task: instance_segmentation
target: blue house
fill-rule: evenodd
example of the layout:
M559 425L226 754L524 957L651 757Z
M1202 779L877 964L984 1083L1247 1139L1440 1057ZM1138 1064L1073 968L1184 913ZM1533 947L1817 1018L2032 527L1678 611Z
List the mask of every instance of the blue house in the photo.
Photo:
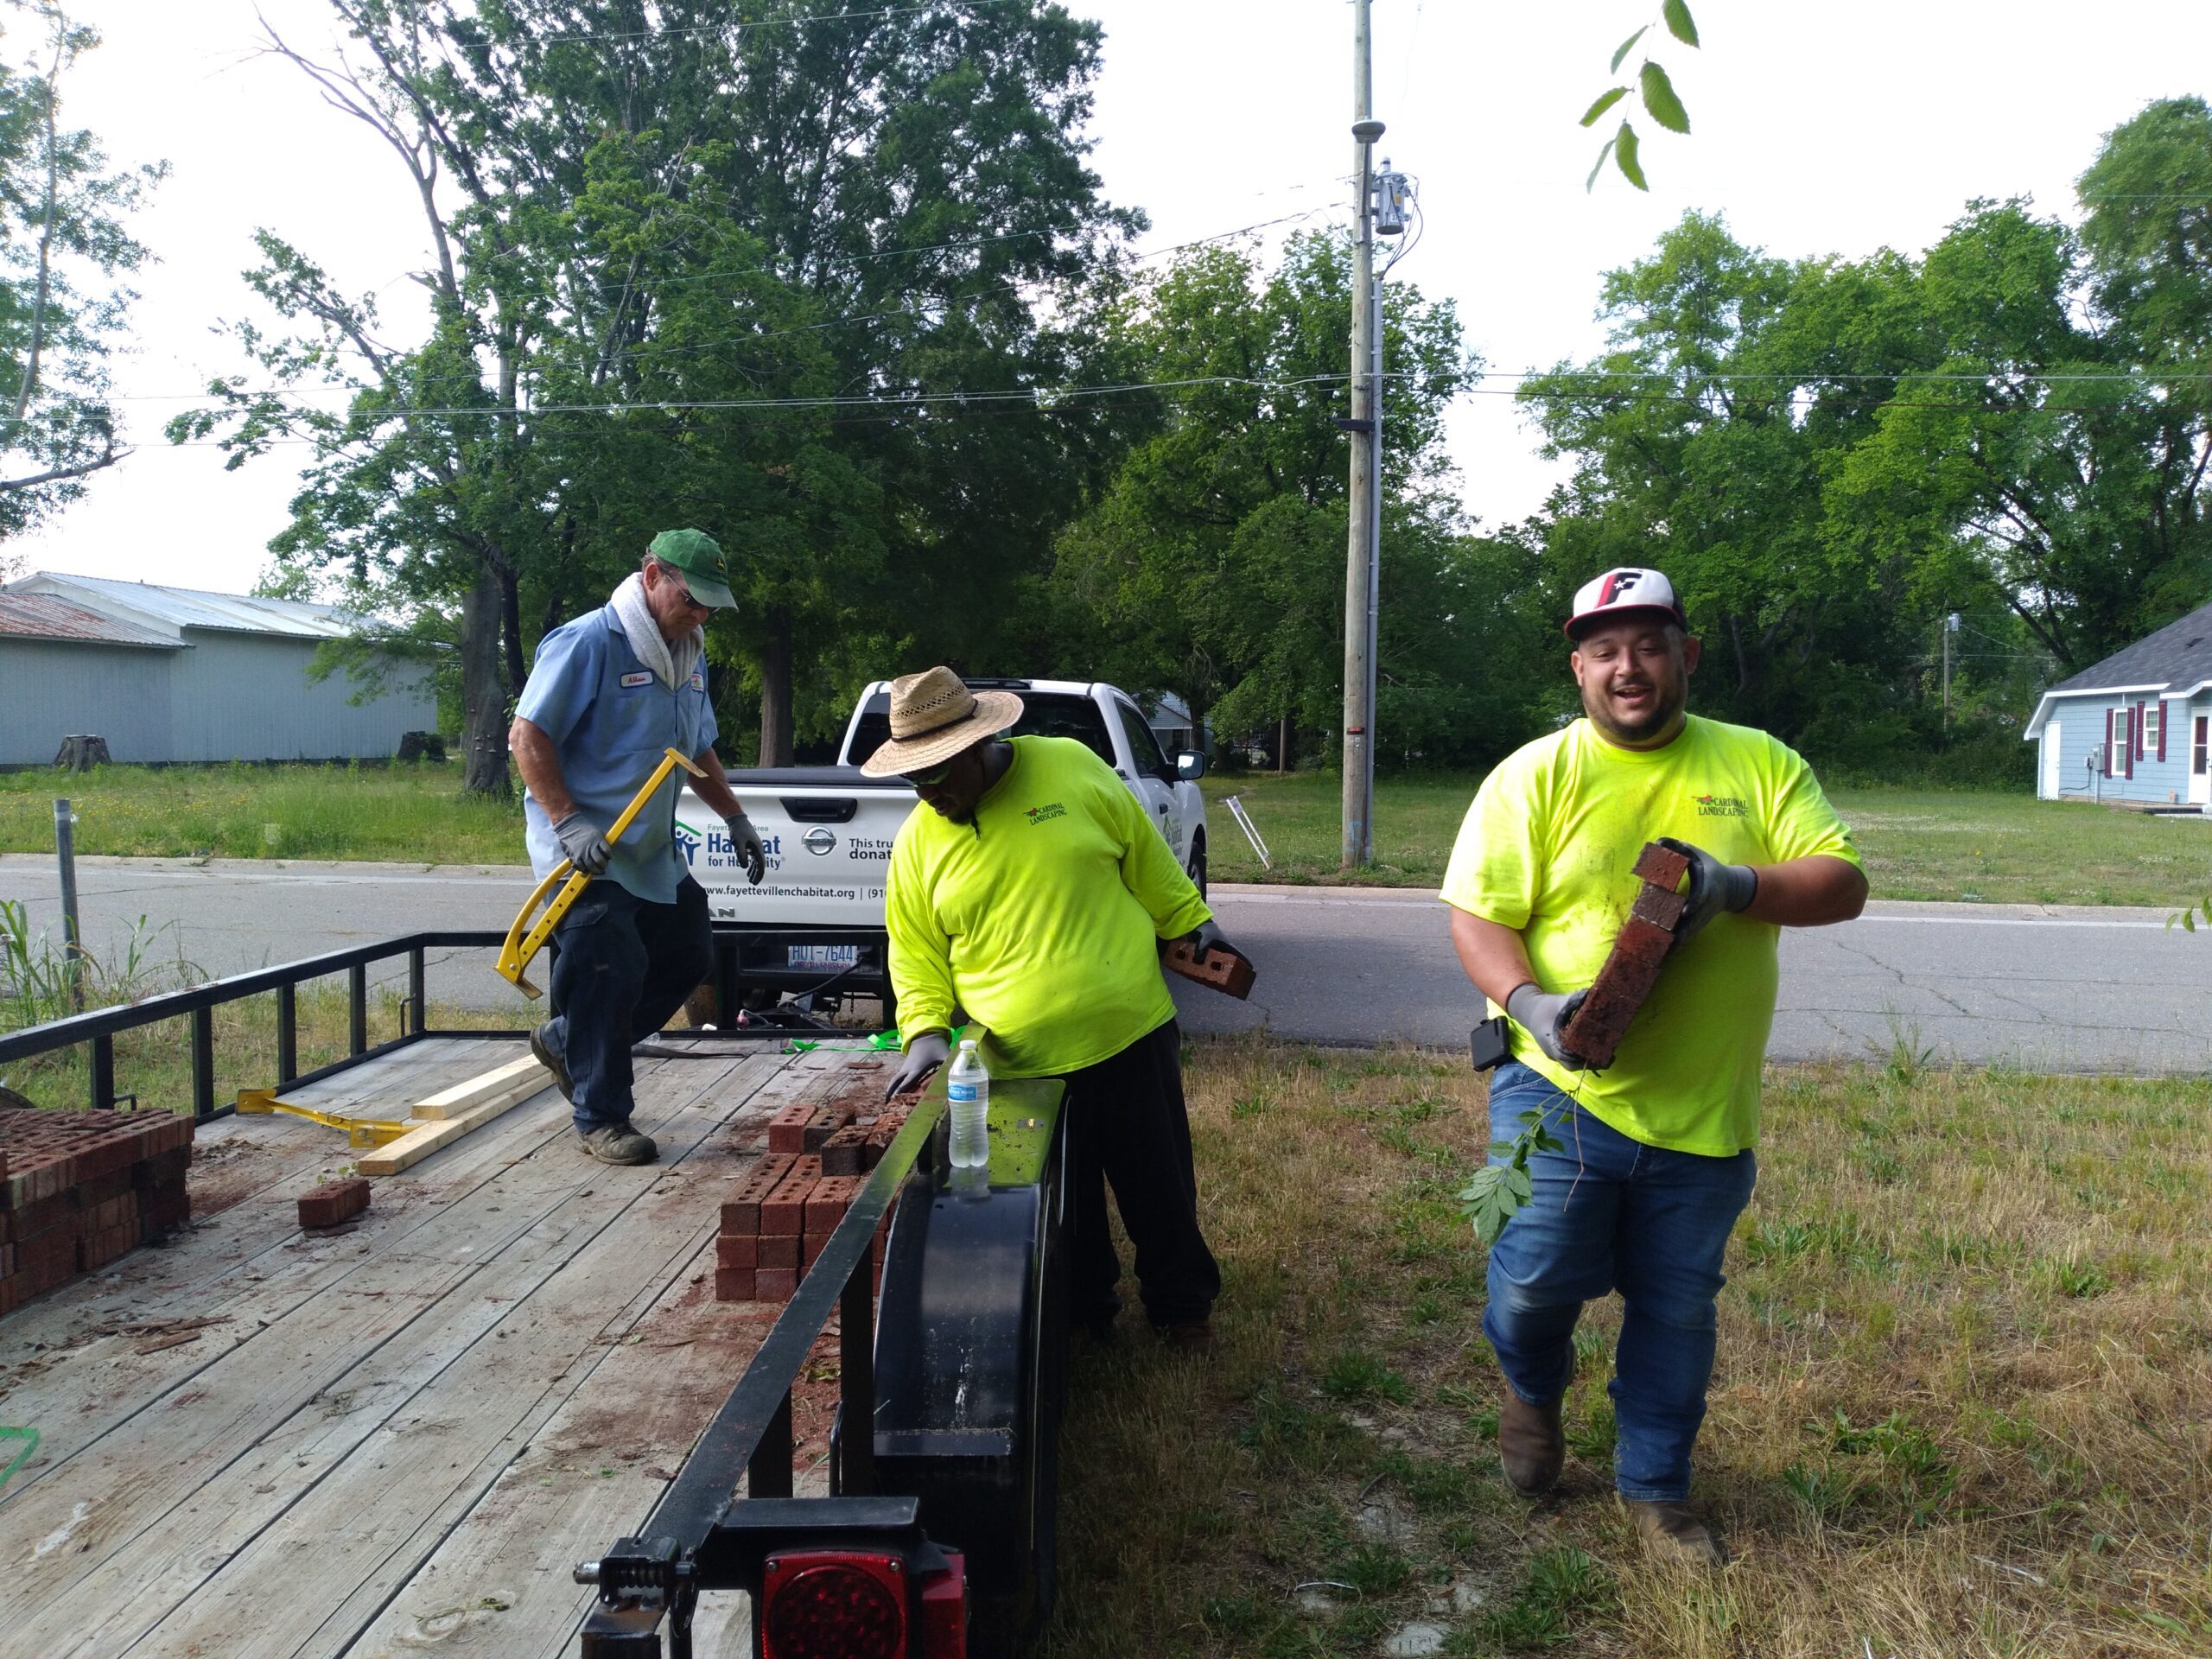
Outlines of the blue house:
M2044 798L2102 798L2152 805L2208 803L2208 726L2212 724L2212 605L2204 606L2044 692L2025 729L2025 740L2040 744L2037 795Z

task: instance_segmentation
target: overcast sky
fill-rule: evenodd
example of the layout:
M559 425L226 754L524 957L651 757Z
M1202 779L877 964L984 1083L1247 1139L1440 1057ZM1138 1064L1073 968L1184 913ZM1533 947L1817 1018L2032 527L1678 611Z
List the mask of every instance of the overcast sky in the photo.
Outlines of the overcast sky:
M1611 48L1648 16L1641 2L1510 7L1457 0L1374 0L1376 112L1389 127L1381 149L1418 180L1427 234L1391 278L1456 301L1470 345L1504 375L1590 353L1603 335L1593 316L1599 273L1637 258L1687 209L1725 212L1738 236L1780 257L1924 249L1974 196L2031 195L2043 209L2075 215L2072 187L2102 135L2153 99L2202 92L2212 60L2212 3L2118 0L2091 7L2047 0L1865 0L1853 7L1693 0L1705 49L1661 47L1693 118L1694 137L1649 136L1648 197L1611 174L1583 189L1599 142L1574 119L1605 86ZM241 367L213 325L251 311L241 281L256 226L279 228L354 292L374 289L403 310L424 249L421 219L397 162L364 128L321 105L295 70L254 52L258 29L251 0L77 0L105 41L64 86L64 120L95 130L117 162L166 158L174 170L136 226L162 261L143 275L137 353L118 367L131 458L94 480L86 500L6 550L35 568L243 590L262 573L297 479L286 451L227 474L213 448L171 449L160 429L215 373ZM1107 29L1094 158L1112 200L1145 208L1154 224L1140 247L1160 247L1319 207L1306 225L1341 222L1350 164L1351 7L1343 0L1069 0ZM1493 526L1534 512L1554 478L1500 378L1457 409L1448 431L1467 506ZM260 12L302 46L329 42L325 0L262 0Z

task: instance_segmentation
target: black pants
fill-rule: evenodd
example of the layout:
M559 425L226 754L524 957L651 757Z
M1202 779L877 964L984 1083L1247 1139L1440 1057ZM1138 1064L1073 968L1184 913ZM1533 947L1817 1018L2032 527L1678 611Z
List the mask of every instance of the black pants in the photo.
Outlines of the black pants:
M1075 1319L1101 1325L1118 1312L1121 1264L1111 1242L1104 1192L1108 1181L1135 1253L1135 1270L1147 1316L1156 1325L1205 1319L1220 1289L1220 1273L1198 1224L1191 1138L1181 1077L1179 1027L1173 1020L1109 1058L1066 1076L1068 1210Z
M599 879L587 887L553 934L556 954L550 982L554 1016L544 1029L548 1045L563 1058L574 1086L574 1119L579 1131L628 1122L633 1107L631 1046L660 1029L712 970L713 950L708 899L698 882L687 876L680 881L673 904L642 900L613 880Z

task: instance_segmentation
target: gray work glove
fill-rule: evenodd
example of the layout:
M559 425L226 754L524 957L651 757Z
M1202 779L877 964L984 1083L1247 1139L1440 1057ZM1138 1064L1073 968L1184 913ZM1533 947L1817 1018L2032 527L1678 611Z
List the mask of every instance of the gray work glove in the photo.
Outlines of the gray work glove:
M565 856L575 869L595 878L606 870L613 850L602 830L580 811L573 812L551 827Z
M735 855L744 860L749 884L757 886L764 877L766 850L764 842L747 815L741 811L724 819L726 829Z
M1219 950L1241 955L1224 937L1217 923L1209 918L1183 937L1183 941L1192 945L1197 956L1202 959L1211 950Z
M1504 1007L1509 1017L1528 1032L1545 1055L1565 1067L1581 1070L1586 1063L1563 1046L1560 1034L1588 994L1586 988L1567 994L1545 993L1532 981L1519 986L1510 995Z
M1756 899L1758 886L1757 873L1751 866L1726 864L1695 845L1676 838L1662 836L1657 842L1690 861L1686 907L1674 931L1676 949L1695 936L1721 911L1741 912Z
M894 1096L922 1088L934 1071L948 1059L951 1050L945 1033L931 1031L916 1037L906 1049L900 1065L886 1087L884 1097L887 1101Z

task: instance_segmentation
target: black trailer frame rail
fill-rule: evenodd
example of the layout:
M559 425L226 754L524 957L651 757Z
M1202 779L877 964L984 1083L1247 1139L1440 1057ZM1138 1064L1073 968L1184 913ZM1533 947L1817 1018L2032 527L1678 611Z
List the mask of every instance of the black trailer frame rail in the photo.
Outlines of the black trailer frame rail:
M181 1017L188 1019L194 1118L202 1122L233 1113L236 1105L215 1102L213 1011L223 1005L274 992L277 998L277 1089L319 1081L365 1060L430 1038L524 1039L523 1029L435 1028L427 1026L426 956L433 949L498 949L504 942L504 933L471 931L421 932L210 981L190 988L74 1015L0 1036L0 1066L81 1044L90 1044L89 1106L111 1110L117 1103L113 1039L121 1033ZM299 984L341 972L347 975L348 1049L346 1058L302 1073L298 1070L296 1001ZM408 959L408 991L401 1004L401 1035L372 1046L368 1040L368 969L372 963L403 956Z
M582 1659L632 1659L660 1654L659 1625L670 1626L670 1659L692 1659L691 1622L702 1589L753 1590L763 1538L786 1546L804 1534L922 1536L914 1498L877 1497L874 1461L875 1376L870 1254L873 1236L944 1117L947 1103L941 1083L924 1095L868 1179L638 1536L620 1538L604 1557L576 1566L576 1582L598 1586L599 1602L582 1627ZM840 1315L840 1431L831 1435L830 1498L794 1503L792 1389L833 1310Z

